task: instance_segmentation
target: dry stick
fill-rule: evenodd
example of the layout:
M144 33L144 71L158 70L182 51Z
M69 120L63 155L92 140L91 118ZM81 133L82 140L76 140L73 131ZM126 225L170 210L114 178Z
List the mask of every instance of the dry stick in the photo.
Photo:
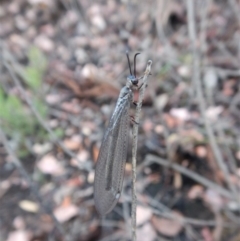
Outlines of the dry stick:
M89 171L91 170L91 167L86 164L86 165L81 164L81 162L74 153L69 150L62 142L58 140L58 138L54 133L52 130L45 122L32 103L21 84L20 80L18 79L16 75L12 70L12 69L9 64L5 61L4 60L4 64L11 76L15 84L19 89L23 97L36 117L39 122L47 132L48 132L51 139L54 143L61 147L64 152L71 157L77 159L79 164L79 166L78 164L79 169Z
M186 176L191 178L191 179L196 181L204 186L212 189L217 192L223 196L234 200L234 198L232 194L226 189L209 180L194 172L180 165L173 163L172 163L168 160L158 157L149 154L148 156L147 154L146 160L144 163L144 165L148 165L148 164L153 162L163 166L169 167L181 173Z
M237 171L237 164L228 144L226 141L226 139L227 139L223 129L223 127L220 122L219 125L216 125L216 129L218 133L218 135L220 139L223 146L223 149L225 153L229 163L229 167L232 173L234 173L237 178L238 178Z
M136 241L136 208L137 204L136 191L136 158L137 152L138 132L138 128L139 128L138 124L139 122L141 109L146 87L147 85L148 76L149 76L151 71L152 61L148 60L147 66L143 77L143 83L140 89L139 98L136 109L135 117L134 118L136 123L134 124L133 129L133 137L132 156L132 209L131 213L132 225L132 241Z
M181 217L177 215L169 208L163 204L156 200L152 198L147 198L147 205L143 205L143 206L147 206L151 208L152 212L160 216L168 218L180 223L193 225L198 226L216 226L219 224L214 220L204 220L191 218L183 216L181 216ZM223 223L222 222L221 226L226 227L232 227L240 224L233 223L229 223L229 221L227 221Z
M139 201L138 204L144 207L150 207L153 213L154 213L161 216L176 220L178 222L199 226L213 226L217 225L217 224L215 220L205 220L190 218L182 216L181 218L173 213L172 210L160 202L152 198L144 196L142 200L145 200L143 201ZM161 165L161 163L165 163L171 167L170 162L169 160L165 160L153 155L149 155L148 155L145 161L141 164L147 165L152 163L153 162ZM238 223L232 223L227 222L223 223L224 228L225 227L230 227L233 225L239 225L239 221ZM173 168L174 169L178 171L180 170L177 168ZM151 160L153 161L150 161L152 157L156 158ZM191 172L191 171L185 168L187 172L188 171ZM182 167L181 165L177 165L177 166ZM231 195L230 192L229 195ZM149 159L148 156L150 157Z
M0 139L2 143L3 143L8 154L11 158L11 160L24 178L28 184L33 194L34 194L45 213L49 214L53 220L56 227L59 231L62 236L65 237L66 237L64 230L62 226L58 221L52 212L52 211L49 207L51 206L48 204L44 204L44 202L39 192L37 187L23 166L21 162L16 156L14 152L11 148L6 136L6 135L2 129L0 124Z
M160 165L165 166L174 170L192 179L201 184L207 188L213 189L218 193L221 195L231 199L233 199L231 192L214 182L204 177L193 171L178 164L176 164L169 161L171 160L164 159L157 156L151 155L147 155L144 162L138 166L137 171L139 172L146 166L152 163L156 163Z
M239 199L238 196L237 192L234 185L231 182L229 172L225 164L218 146L211 126L205 114L206 106L205 99L204 101L202 90L200 78L200 62L199 55L197 50L196 31L195 23L194 6L194 1L192 0L187 0L188 26L189 36L192 44L193 60L193 82L196 92L199 106L201 115L203 118L208 137L210 141L210 144L217 162L224 175L226 181L234 196L236 201Z
M208 22L208 14L210 5L212 0L206 0L201 2L205 6L202 6L200 13L200 42L201 52L205 54L207 50L206 32L206 30ZM205 62L207 62L206 59Z

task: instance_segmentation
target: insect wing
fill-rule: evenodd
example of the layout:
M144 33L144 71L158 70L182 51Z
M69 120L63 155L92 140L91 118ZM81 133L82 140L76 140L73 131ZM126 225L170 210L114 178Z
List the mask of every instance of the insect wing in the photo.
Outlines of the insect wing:
M124 174L125 164L127 156L127 152L129 135L129 114L130 102L128 98L121 104L120 108L117 104L118 110L115 109L114 113L118 112L117 118L115 120L111 120L108 127L103 139L98 158L96 166L95 174L94 187L94 197L95 205L100 215L104 215L110 212L115 206L119 198L121 193Z

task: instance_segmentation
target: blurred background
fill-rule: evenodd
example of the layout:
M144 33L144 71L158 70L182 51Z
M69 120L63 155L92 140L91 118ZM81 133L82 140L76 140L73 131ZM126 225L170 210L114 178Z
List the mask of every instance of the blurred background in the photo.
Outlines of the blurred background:
M240 235L240 94L239 90L240 70L240 2L236 0L152 0L148 1L108 0L91 1L83 0L0 0L0 181L0 240L17 241L67 240L74 241L100 241L130 240L131 180L131 148L129 147L122 195L115 209L101 220L94 207L93 192L94 169L104 131L113 110L121 88L125 83L129 72L125 51L129 50L131 61L136 52L140 52L137 61L137 76L143 75L148 59L153 61L139 126L137 185L137 241L169 240L240 241ZM138 91L135 91L134 100L138 100ZM133 104L130 115L135 113Z

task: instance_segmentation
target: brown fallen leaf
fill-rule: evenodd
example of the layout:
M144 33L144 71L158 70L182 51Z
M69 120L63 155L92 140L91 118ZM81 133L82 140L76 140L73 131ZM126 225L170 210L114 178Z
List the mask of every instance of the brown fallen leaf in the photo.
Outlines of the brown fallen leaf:
M201 145L195 147L195 152L198 157L202 158L206 158L207 156L207 148L205 146Z
M180 189L182 186L182 175L178 172L174 171L174 174L173 185L176 189Z
M178 234L180 233L183 228L183 224L179 221L173 218L174 219L168 219L163 217L159 217L154 215L151 220L152 223L155 229L160 233L166 236L170 237L174 237ZM180 218L184 217L183 216L182 214L176 211L172 211L171 213L177 217Z
M64 140L64 144L68 149L73 150L73 151L78 150L81 145L82 140L80 136L79 135L75 135L70 138L68 138Z
M87 161L89 157L89 152L88 152L85 150L80 150L77 154L77 160L76 158L72 158L70 162L72 164L70 165L77 166L78 166L80 161L82 163L83 163Z
M62 102L60 106L61 106L62 109L67 112L71 113L75 115L79 114L81 110L80 107L76 102L72 101L70 102Z
M213 239L214 241L213 236L209 228L208 227L204 227L201 231L201 233L204 239L204 241L213 241Z
M204 187L200 185L195 185L193 186L192 186L188 192L188 198L191 199L195 199L201 197L202 197L204 191Z
M77 187L81 186L84 182L84 179L80 176L76 176L78 177L74 177L72 178L67 180L66 185L67 183L67 186L73 187Z
M70 196L65 196L62 201L61 206L63 207L67 207L71 205L72 201Z
M45 173L46 174L50 174L55 176L62 175L64 173L64 169L63 168L56 158L52 155L50 154L45 156L44 156L38 163L37 165L41 172Z
M44 35L38 35L35 39L34 41L35 45L45 52L49 53L50 52L55 48L54 42L51 39Z
M223 87L223 94L226 96L232 96L234 93L234 88L236 85L236 80L234 79L229 79L228 81L224 82Z
M151 119L146 119L143 124L142 127L144 131L144 132L147 134L145 135L150 134L154 127L153 123Z
M96 163L99 153L99 147L95 144L94 143L92 152L93 158L94 163Z
M57 219L60 223L63 223L67 221L72 218L78 214L78 207L76 205L72 204L71 204L67 206L63 205L58 207L54 210L54 214Z
M167 113L163 115L164 120L166 123L168 128L171 129L176 128L178 125L177 119L169 114Z

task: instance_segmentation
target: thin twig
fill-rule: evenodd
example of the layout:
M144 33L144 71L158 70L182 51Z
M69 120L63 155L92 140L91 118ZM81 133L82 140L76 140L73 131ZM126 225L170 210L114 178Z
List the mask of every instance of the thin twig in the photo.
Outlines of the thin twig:
M141 109L146 87L147 86L148 76L149 76L151 71L152 62L153 61L149 60L145 71L143 79L143 83L140 89L139 98L136 109L135 118L135 123L133 127L133 137L132 156L132 209L131 213L132 225L132 241L136 241L136 208L137 204L136 191L136 160L137 150L138 134L138 130L139 126L138 125L139 122Z
M232 173L234 173L235 176L238 177L237 172L237 164L231 150L230 149L226 140L227 140L227 138L223 129L223 127L221 123L220 122L217 126L216 124L216 129L217 131L222 144L223 144L223 149L225 153L228 160L229 165L229 169L230 169Z
M151 156L150 154L146 156L146 160L144 163L144 165L148 165L150 163L157 163L160 165L172 168L172 169L177 171L183 174L183 175L187 176L201 184L205 186L206 187L210 188L222 195L222 196L226 197L230 199L234 199L233 195L226 189L209 180L194 172L180 165L173 163L172 163L168 160L152 155Z
M203 2L202 0L202 5L200 13L200 20L201 18L200 27L200 43L202 54L203 52L204 56L207 50L206 32L208 21L208 14L209 8L211 4L211 0L204 0ZM207 63L207 60L205 59L204 63Z
M43 200L43 199L39 193L37 185L34 183L32 179L23 166L21 162L17 157L14 152L11 148L6 136L0 125L0 139L4 146L8 154L11 158L11 160L16 167L24 178L28 184L33 194L34 194L45 213L49 214L54 222L55 226L59 231L63 237L66 237L66 235L62 226L58 221L54 215L51 209L49 208L50 206L49 204L45 204Z
M170 209L166 206L154 199L150 198L148 198L147 202L149 207L150 204L152 212L162 217L168 218L180 223L184 224L188 224L196 226L218 226L219 224L217 221L213 220L204 220L191 218L183 216L181 216L181 217L177 215ZM223 227L230 227L238 225L235 223L229 223L229 220L228 222L224 222L220 224ZM160 210L163 209L161 206L159 209L159 205L164 207L164 209L165 210ZM142 205L145 206L147 205Z
M204 99L203 94L200 77L200 59L199 54L197 48L196 31L195 20L194 5L194 1L190 0L187 0L188 23L189 37L191 41L192 45L193 63L193 77L192 82L197 95L198 102L200 110L201 115L203 118L208 137L210 141L210 144L217 162L219 167L223 173L226 181L232 193L232 194L235 198L235 200L239 200L238 195L235 186L231 183L229 172L225 164L218 146L211 126L206 116L205 112L206 108L206 104Z
M182 216L181 218L173 213L172 210L160 202L148 196L144 195L144 197L142 197L144 201L145 202L139 201L138 200L138 205L151 209L152 213L154 213L160 216L175 220L178 222L185 223L183 224L188 224L196 226L216 226L219 224L214 220L204 220L186 217L187 216ZM240 224L238 223L240 222L233 222L227 221L221 224L224 227L232 227ZM130 197L125 200L130 201Z

